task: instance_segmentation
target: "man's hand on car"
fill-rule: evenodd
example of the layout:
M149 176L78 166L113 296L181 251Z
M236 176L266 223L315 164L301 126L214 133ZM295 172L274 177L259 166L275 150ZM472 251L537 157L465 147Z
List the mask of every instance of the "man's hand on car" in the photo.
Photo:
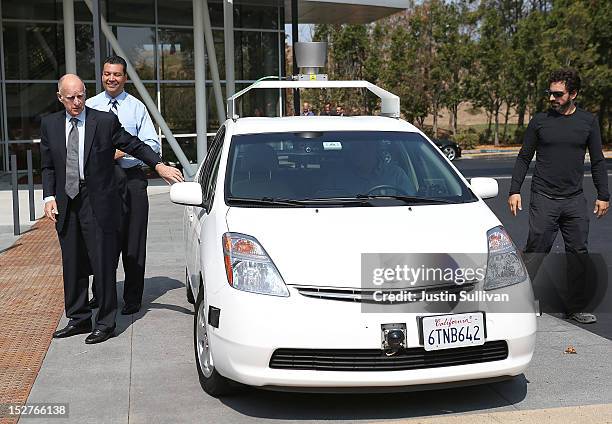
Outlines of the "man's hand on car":
M184 180L181 171L176 168L159 163L155 167L155 171L170 185L176 182L183 182Z

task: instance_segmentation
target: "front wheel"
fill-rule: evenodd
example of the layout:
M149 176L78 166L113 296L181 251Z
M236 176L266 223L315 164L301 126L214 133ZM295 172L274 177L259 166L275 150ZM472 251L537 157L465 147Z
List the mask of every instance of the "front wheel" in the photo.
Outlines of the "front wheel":
M445 146L442 151L449 160L452 161L457 157L457 152L455 148L451 146Z
M206 317L206 307L203 298L203 288L200 288L197 300L195 304L194 327L194 345L196 364L200 383L205 392L214 397L218 397L224 395L232 393L233 389L229 380L222 376L215 370L213 360L211 348L209 341L208 331Z

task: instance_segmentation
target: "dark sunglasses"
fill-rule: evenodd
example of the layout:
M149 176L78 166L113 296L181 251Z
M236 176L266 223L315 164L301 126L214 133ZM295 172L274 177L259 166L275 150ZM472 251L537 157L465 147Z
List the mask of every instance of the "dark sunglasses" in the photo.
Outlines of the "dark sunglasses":
M545 89L545 93L547 96L551 96L551 95L556 98L561 98L567 92L563 91L552 91L547 89L546 91Z

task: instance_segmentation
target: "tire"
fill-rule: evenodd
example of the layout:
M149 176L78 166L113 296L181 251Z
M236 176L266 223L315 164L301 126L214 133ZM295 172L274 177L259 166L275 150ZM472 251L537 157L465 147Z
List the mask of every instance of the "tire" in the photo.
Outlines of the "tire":
M186 295L187 301L191 304L195 304L195 300L194 298L193 291L192 291L188 275L188 271L186 267L185 270L185 277Z
M447 146L442 149L442 150L445 156L451 161L455 160L457 156L457 152L455 148L451 146Z
M206 321L206 307L203 298L203 288L201 287L195 304L194 325L194 349L196 365L201 386L206 393L214 397L232 394L234 391L231 381L220 375L214 367L213 361L207 334L208 329L208 325Z

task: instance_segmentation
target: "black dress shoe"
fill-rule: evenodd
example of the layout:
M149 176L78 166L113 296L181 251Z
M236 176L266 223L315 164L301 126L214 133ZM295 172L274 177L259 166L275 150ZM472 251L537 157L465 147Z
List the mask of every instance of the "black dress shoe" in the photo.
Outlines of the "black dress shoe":
M141 304L139 303L137 304L127 304L122 308L121 313L123 315L130 315L138 312L141 308Z
M70 337L75 335L88 333L92 331L92 327L91 322L85 322L84 324L76 325L69 324L65 327L61 329L54 332L53 334L53 338L63 338Z
M99 307L99 306L96 296L92 297L88 304L91 309L94 309Z
M85 344L91 344L100 343L105 341L114 335L115 327L105 330L95 329L85 340Z

